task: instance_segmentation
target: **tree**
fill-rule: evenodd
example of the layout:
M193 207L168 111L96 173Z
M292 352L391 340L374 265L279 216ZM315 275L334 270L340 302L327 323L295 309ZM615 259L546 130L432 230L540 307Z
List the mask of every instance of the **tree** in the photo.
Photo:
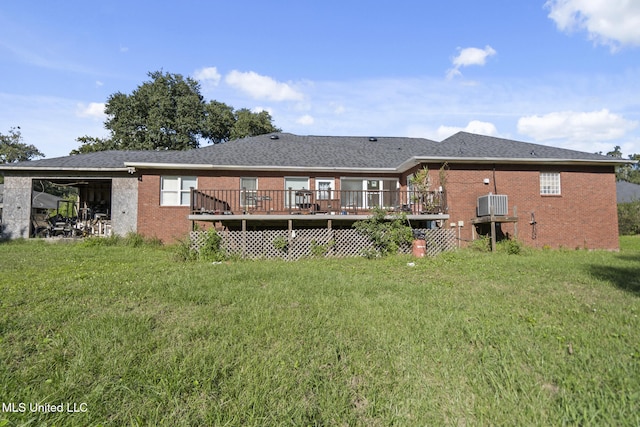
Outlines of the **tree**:
M1 133L0 134L0 164L12 163L31 160L40 157L44 157L44 154L37 149L34 145L27 144L22 142L22 136L19 127L9 129L7 136Z
M80 147L71 151L70 154L73 155L86 153L100 151L114 150L119 149L117 145L112 139L108 138L100 138L88 136L85 135L76 139L76 141L81 143Z
M223 103L215 101L210 101L206 106L205 120L204 127L205 131L203 137L214 143L218 143L228 141L231 137L231 130L234 126L236 119L233 108Z
M200 86L197 80L177 74L165 73L158 71L147 74L152 79L139 86L129 95L118 92L108 98L105 108L107 116L105 127L111 134L109 138L97 138L86 136L76 139L82 145L70 154L75 154L113 149L124 150L184 150L199 147L201 141L215 143L225 142L231 139L279 131L272 123L271 116L266 112L252 113L248 110L242 109L235 112L232 107L217 101L205 102L200 92Z
M624 164L616 167L616 180L621 181L626 181L634 183L640 184L640 170L637 164ZM623 158L620 146L615 146L613 150L605 154L610 157L619 158ZM635 154L627 156L631 160L640 160L640 154Z
M204 101L199 89L198 82L190 78L184 78L178 74L163 73L159 71L148 74L153 80L143 83L130 96L119 92L109 96L105 109L107 116L105 127L113 133L111 138L119 149L133 149L154 150L163 149L180 150L198 147L205 115Z
M272 123L272 119L270 115L267 111L262 111L258 113L253 113L249 110L244 108L239 110L235 114L235 121L230 134L231 139L236 139L253 136L274 132L281 131L273 127Z

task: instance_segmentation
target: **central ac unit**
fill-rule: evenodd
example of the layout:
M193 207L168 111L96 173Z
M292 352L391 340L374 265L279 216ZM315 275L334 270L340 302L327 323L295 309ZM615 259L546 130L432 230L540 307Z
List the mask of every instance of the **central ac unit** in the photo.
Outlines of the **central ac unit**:
M508 213L508 200L507 195L499 195L490 194L478 197L477 202L477 216L480 217L493 215L500 216L506 216Z

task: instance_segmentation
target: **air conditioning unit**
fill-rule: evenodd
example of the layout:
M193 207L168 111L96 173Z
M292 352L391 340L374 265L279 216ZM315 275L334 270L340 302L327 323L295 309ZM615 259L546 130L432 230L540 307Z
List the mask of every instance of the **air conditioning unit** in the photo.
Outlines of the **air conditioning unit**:
M490 216L493 212L493 215L498 216L504 216L508 215L508 200L507 195L499 195L490 194L478 197L477 202L477 217Z

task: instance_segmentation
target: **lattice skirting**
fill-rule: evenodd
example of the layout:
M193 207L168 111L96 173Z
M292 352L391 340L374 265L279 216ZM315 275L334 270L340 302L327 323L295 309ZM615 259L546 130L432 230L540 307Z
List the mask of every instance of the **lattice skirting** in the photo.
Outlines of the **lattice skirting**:
M239 231L219 231L218 233L222 238L222 246L226 251L228 255L237 255L243 258L255 259L262 258L267 259L276 258L295 260L305 257L347 257L360 256L365 252L373 249L373 245L369 238L361 234L356 229L296 229L291 231L285 230ZM456 233L449 229L420 229L426 235L426 255L432 256L456 248ZM191 231L190 238L192 249L198 251L206 239L206 231ZM406 245L400 248L400 252L410 254L412 250L411 245Z

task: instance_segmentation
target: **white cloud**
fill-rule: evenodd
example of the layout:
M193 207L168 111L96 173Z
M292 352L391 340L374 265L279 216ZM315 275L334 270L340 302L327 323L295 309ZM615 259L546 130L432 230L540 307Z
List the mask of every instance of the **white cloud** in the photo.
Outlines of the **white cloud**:
M591 142L615 140L624 137L626 133L638 127L638 122L626 119L619 115L612 113L606 108L599 111L587 112L578 112L570 111L554 112L541 116L537 115L522 117L518 120L517 127L519 133L531 137L537 141L541 141L557 139L565 139L570 141Z
M218 71L216 67L205 67L195 71L193 75L195 79L199 81L203 84L207 86L218 86L221 79L221 76Z
M272 117L273 115L273 109L271 108L263 107L261 106L257 106L250 109L252 113L258 114L259 113L265 111L271 115Z
M77 106L76 116L84 118L91 118L101 120L105 119L105 103L98 103L92 102L88 104L80 103Z
M229 85L249 95L255 99L262 99L274 101L301 101L304 97L302 93L296 90L286 83L279 82L270 77L260 75L252 71L248 72L241 72L233 69L225 78L225 82Z
M608 46L614 51L623 46L640 46L640 2L636 0L548 0L544 5L550 12L548 16L555 22L560 31L587 30L590 39L596 43Z
M490 136L497 136L498 132L496 127L493 123L480 121L476 120L472 120L464 128L448 126L440 126L437 131L437 136L440 141L460 131L462 131L479 134Z
M481 66L485 65L488 57L498 54L491 46L488 45L483 49L471 47L469 48L459 49L459 54L453 58L453 68L447 71L447 77L450 79L461 75L460 68L474 65Z
M308 115L304 115L297 119L296 122L297 123L304 126L308 126L314 124L314 118L310 115L306 114Z

